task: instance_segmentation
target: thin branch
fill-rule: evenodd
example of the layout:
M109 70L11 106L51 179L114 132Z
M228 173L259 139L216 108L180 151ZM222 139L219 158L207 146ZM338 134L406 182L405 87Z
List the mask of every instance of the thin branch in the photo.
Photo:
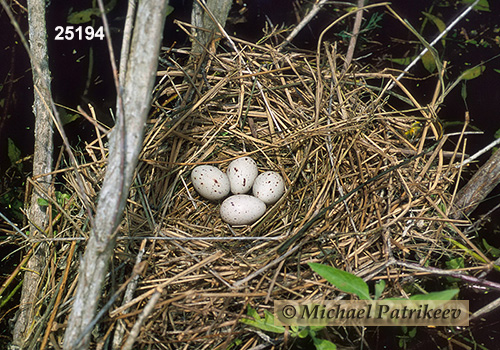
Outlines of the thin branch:
M447 276L459 279L465 282L475 285L483 286L495 290L500 291L500 283L495 282L482 279L478 278L458 272L454 271L443 270L438 268L430 267L425 267L417 264L395 260L392 264L412 269L414 270L426 272L430 274L436 275Z
M163 291L162 287L158 287L153 295L142 311L134 325L131 330L129 336L125 342L122 348L124 350L128 350L132 349L134 343L139 334L143 323L153 310L161 295Z
M123 87L123 102L118 93L117 100L118 129L111 132L109 145L109 159L105 177L100 191L96 215L92 233L86 247L79 271L79 281L72 309L64 337L64 349L88 349L91 335L85 334L87 326L93 321L97 307L102 294L102 287L113 251L117 231L119 226L142 146L145 122L149 111L156 71L165 15L167 0L157 0L155 1L141 1L138 6L131 50ZM116 75L114 75L115 85L118 91L122 90ZM100 1L101 12L103 10L102 1ZM112 61L114 72L117 68ZM81 338L80 344L75 344Z
M321 0L318 2L314 3L312 8L309 12L294 29L288 36L283 43L282 43L277 47L280 49L284 47L290 43L307 24L314 18L321 9L327 2L329 0Z
M29 237L25 234L11 221L4 215L0 212L0 217L6 221L14 230L24 238L27 240L29 240Z
M351 63L353 58L358 36L359 34L363 16L363 11L358 11L356 14L355 20L347 52L346 57L344 64L343 73L347 71ZM364 6L365 0L358 0L357 5L358 8L362 8Z
M461 163L455 165L455 168L459 168L468 164L475 160L493 148L500 144L500 137L473 155L468 158Z

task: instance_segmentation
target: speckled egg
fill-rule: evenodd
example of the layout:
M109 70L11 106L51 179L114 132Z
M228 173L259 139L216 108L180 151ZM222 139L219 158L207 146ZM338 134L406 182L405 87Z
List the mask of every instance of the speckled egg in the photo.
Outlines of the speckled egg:
M253 195L261 200L266 204L272 204L278 201L285 192L285 188L284 181L280 174L276 172L272 171L268 171L259 175L255 180L253 187Z
M234 195L229 197L223 201L220 207L220 213L223 220L231 225L248 225L253 223L259 219L266 211L266 206L264 202L257 198L250 195L239 194L241 195Z
M201 196L210 200L219 200L227 196L230 191L230 184L227 175L217 168L209 165L201 165L194 168L191 173L191 180L194 187Z
M248 157L242 157L232 161L229 165L226 172L230 183L231 189L232 194L242 194L247 193L251 189L254 182L258 174L258 170L256 162L252 158Z

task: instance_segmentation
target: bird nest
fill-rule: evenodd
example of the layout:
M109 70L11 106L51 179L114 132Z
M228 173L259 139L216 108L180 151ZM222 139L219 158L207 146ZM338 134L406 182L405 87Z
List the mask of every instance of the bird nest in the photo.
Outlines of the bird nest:
M474 264L473 257L456 249L458 222L446 218L452 199L453 185L459 170L455 165L461 138L457 137L453 143L443 136L435 115L436 105L423 106L389 73L376 73L354 66L342 73L343 59L332 45L325 45L316 52L290 52L234 39L234 47L187 61L184 66L175 64L157 73L160 79L155 91L152 112L147 125L144 144L117 243L114 266L125 266L121 273L115 273L115 284L125 283L134 265L147 262L140 281L121 305L114 306L109 313L109 326L129 331L143 312L146 304L154 294L158 296L137 339L139 347L163 343L163 348L228 346L237 341L246 349L266 341L241 322L249 305L259 311L272 308L275 299L335 298L341 293L311 271L306 263L315 262L332 265L371 281L382 279L387 281L383 296L400 296L405 293L405 283L413 282L416 276L392 262L401 261L424 265L440 266L444 259L461 255ZM260 171L272 170L281 174L286 183L286 192L277 203L268 207L265 215L252 225L231 227L220 219L219 203L206 200L194 190L189 176L192 169L199 164L211 164L225 171L230 161L248 155L257 162ZM101 136L86 147L88 166L82 168L91 188L98 188L104 174L105 144ZM392 106L389 101L407 102L406 111ZM65 178L78 189L72 173L68 170ZM392 93L390 84L395 84L400 94Z

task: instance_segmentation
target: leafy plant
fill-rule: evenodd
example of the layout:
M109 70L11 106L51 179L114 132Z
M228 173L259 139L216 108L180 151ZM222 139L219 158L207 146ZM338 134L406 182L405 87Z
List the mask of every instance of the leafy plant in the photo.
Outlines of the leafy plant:
M58 191L55 191L56 200L58 204L62 207L67 203L70 198L70 196L69 194ZM50 204L48 200L42 198L38 198L38 204L41 206L49 206Z
M364 280L357 276L348 272L327 265L316 263L309 263L310 268L324 278L337 289L343 292L355 295L362 300L374 300L379 299L385 288L385 281L382 280L375 284L375 292L374 299L371 298L368 285ZM242 323L270 332L280 334L285 333L285 328L277 323L274 315L265 310L263 319L252 307L248 306L247 310L247 314L251 318L245 318L241 320ZM318 334L325 326L306 327L294 326L290 326L290 333L292 337L303 338L310 337L312 340L317 350L329 350L336 349L336 345L327 340L319 338ZM409 297L409 300L439 300L443 301L452 300L458 293L460 289L450 289L445 291L432 292L425 294L416 294ZM408 344L414 337L416 333L416 328L410 329L403 327L403 336L399 336L399 343L400 347L406 349ZM383 300L400 300L403 298L387 298Z
M316 263L309 263L309 265L312 269L338 289L343 292L356 295L360 300L372 300L369 294L369 288L367 283L362 279L352 274L342 270L336 269L330 266ZM425 294L416 294L409 297L409 300L452 300L458 293L460 289L452 289L436 292L432 292ZM384 300L401 300L401 298L388 298ZM380 286L376 294L381 294Z
M500 257L500 249L494 247L487 243L487 242L483 237L483 239L482 241L485 248L488 253L491 254L492 257L496 258Z
M474 6L474 9L480 11L490 12L491 11L490 9L488 0L480 0L476 6ZM476 0L461 0L460 2L465 5L469 5L473 3Z
M10 138L8 138L8 156L11 163L11 166L15 166L20 170L22 170L22 163L18 163L18 162L21 158L21 152L19 148L15 145L14 141Z
M359 32L360 36L359 37L361 40L368 41L367 37L369 34L371 32L378 28L381 28L380 22L381 22L385 13L374 13L363 25ZM347 30L343 30L336 34L336 35L340 37L347 42L353 36ZM354 10L357 8L353 7L352 9Z
M258 328L262 330L274 333L281 334L285 332L285 327L276 324L274 315L264 309L264 318L260 317L256 310L249 305L247 306L247 315L253 319L245 318L241 319L242 323ZM309 337L311 338L317 350L336 350L336 345L329 341L318 337L318 333L324 328L323 326L311 327L290 326L290 331L291 337L303 339Z
M401 329L403 333L404 334L396 337L399 338L398 344L401 349L407 349L408 345L409 345L416 335L417 331L417 327L415 327L409 328L405 326L401 326Z
M357 295L361 300L370 300L369 289L367 284L359 277L347 272L342 270L336 269L330 266L316 263L309 263L310 268L317 273L338 289L344 292Z

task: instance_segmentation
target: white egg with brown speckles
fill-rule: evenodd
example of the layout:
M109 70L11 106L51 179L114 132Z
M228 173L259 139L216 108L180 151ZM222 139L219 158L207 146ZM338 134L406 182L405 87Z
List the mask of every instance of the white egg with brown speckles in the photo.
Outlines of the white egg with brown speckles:
M261 200L266 204L273 204L279 200L285 191L285 186L284 181L280 174L276 172L272 171L268 171L259 175L255 180L253 186L253 195Z
M231 189L232 194L242 194L247 193L251 189L254 182L258 174L258 170L256 162L252 158L248 157L242 157L232 161L229 165L226 172L230 183Z
M230 184L227 175L217 168L209 165L201 165L194 168L191 173L191 180L194 187L201 196L210 200L218 200L222 199L228 195L230 191Z
M229 197L223 201L220 207L220 213L223 220L231 225L248 225L253 223L259 219L266 211L266 204L259 199L250 195L241 194L239 195L234 195Z

